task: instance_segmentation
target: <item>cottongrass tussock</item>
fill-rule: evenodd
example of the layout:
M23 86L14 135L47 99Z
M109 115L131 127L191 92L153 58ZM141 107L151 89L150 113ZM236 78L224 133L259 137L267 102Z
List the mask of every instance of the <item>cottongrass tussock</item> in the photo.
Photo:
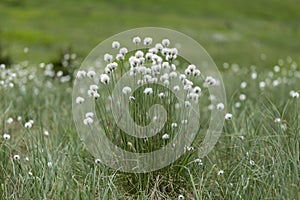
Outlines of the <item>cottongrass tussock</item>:
M210 112L206 112L211 103L216 113L224 118L225 102L221 102L216 96L210 94L209 89L220 87L221 82L212 74L206 74L201 71L201 67L189 62L180 56L180 50L173 45L177 43L166 38L161 40L157 40L151 37L146 37L134 36L131 43L135 46L135 50L127 50L130 49L121 45L125 42L114 41L110 44L112 49L99 56L99 60L101 60L104 67L101 71L95 66L90 65L86 70L80 69L77 73L76 84L83 84L75 97L74 106L79 109L91 104L91 102L95 103L95 113L91 115L80 113L81 121L86 127L86 132L94 129L99 125L104 131L106 136L118 147L129 152L136 153L150 153L164 148L169 145L173 148L172 152L176 152L179 147L184 156L178 158L162 172L164 177L168 176L169 170L173 165L178 165L171 174L181 173L185 165L190 162L190 158L194 158L198 157L198 148L203 140L203 135L196 140L188 143L183 140L186 145L181 146L178 142L174 142L179 132L187 137L191 134L198 135L199 129L189 134L188 127L192 127L196 120L198 123L203 122L203 128L209 128ZM134 138L128 134L138 132L133 129L137 126L146 127L150 124L155 126L163 121L161 114L153 114L152 105L161 105L167 114L167 119L161 128L148 128L146 134L154 134L150 137L146 135L140 138ZM114 116L113 110L119 110L116 112L127 115L125 108L129 110L125 122L119 126L120 118ZM204 117L199 119L197 115L190 116L190 113L195 112L202 112ZM88 74L89 71L96 71L92 75L93 80L83 74ZM125 129L129 126L133 130L127 134ZM96 164L102 162L104 159L95 159ZM180 177L174 177L174 182L180 181ZM165 152L165 156L169 156L172 154ZM149 178L155 173L149 173ZM202 166L202 161L197 163ZM121 81L126 79L126 83ZM115 96L117 91L119 96Z
M115 122L108 110L107 101L111 104L114 99L110 98L113 96L112 91L124 73L128 73L132 77L130 81L135 81L132 83L141 87L133 90L132 84L122 86L121 91L122 95L128 95L130 109L133 109L134 116L127 116L135 118L137 124L147 125L149 116L148 109L155 103L160 103L166 108L172 122L163 129L160 133L160 138L164 140L172 139L176 127L179 131L181 126L188 124L188 119L182 118L180 109L191 109L193 105L198 104L200 98L206 98L210 101L205 95L207 95L209 87L218 87L221 82L211 75L206 76L201 72L200 68L192 63L188 63L179 56L180 51L176 48L171 46L171 41L165 38L160 41L156 41L150 37L143 38L138 36L134 36L131 41L136 45L136 50L130 51L125 47L121 46L122 42L116 41L112 41L111 48L116 49L115 54L109 53L104 53L103 58L106 66L102 72L95 74L93 72L93 77L98 77L98 80L89 86L87 90L87 96L84 92L81 96L77 96L75 102L80 106L84 106L87 97L91 97L96 100L97 113L102 121L106 121L106 126L110 126ZM86 72L83 70L79 70L76 76L78 81L91 71L97 71L96 68L91 68ZM118 143L127 144L128 137L126 140L121 129L118 134L114 133L114 138L125 140ZM92 117L85 116L82 120L85 125L93 125L96 119ZM224 110L225 106L223 102L213 104L211 109ZM176 95L182 95L184 102L177 102ZM122 102L113 102L115 106L120 105ZM158 147L165 144L164 142L158 142ZM138 144L134 143L134 148L140 148ZM170 134L165 134L162 132L170 132ZM211 102L215 102L215 99L211 99ZM206 104L206 109L210 106ZM144 117L137 117L141 115ZM105 129L110 132L107 128Z

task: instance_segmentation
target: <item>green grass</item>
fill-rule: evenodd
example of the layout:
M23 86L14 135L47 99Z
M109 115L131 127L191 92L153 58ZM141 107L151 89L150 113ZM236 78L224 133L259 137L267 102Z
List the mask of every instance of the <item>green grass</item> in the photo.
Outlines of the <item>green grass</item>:
M190 152L185 154L178 160L165 168L149 173L125 173L116 171L101 164L94 163L96 158L91 155L78 136L72 117L72 85L68 83L61 84L57 79L49 79L43 75L44 70L33 66L29 67L25 65L20 71L16 65L12 69L2 70L8 74L18 73L14 80L15 88L0 87L1 94L1 134L8 133L12 136L9 140L0 139L0 195L1 199L175 199L181 194L187 199L299 199L299 149L300 131L299 114L300 104L299 99L290 97L289 92L293 90L299 91L299 69L294 69L290 64L296 61L284 59L280 72L273 72L273 76L269 75L271 71L260 66L265 66L263 60L257 70L258 78L253 80L247 67L241 67L236 72L234 66L223 70L222 74L226 89L228 102L227 111L233 114L233 119L226 122L219 140L212 152L202 159L202 165L196 164L197 152ZM116 139L122 140L118 145L130 151L123 140L122 131L107 128L108 132ZM144 109L152 103L146 99L142 102L137 101L137 107L133 106L132 110ZM147 144L145 148L159 148L161 143L158 138L154 144ZM135 151L145 146L139 142L131 142ZM32 119L34 123L31 129L24 128L24 123ZM273 80L287 80L276 87L272 85ZM267 86L263 90L259 88L259 81L265 81ZM239 99L240 94L246 94L247 98L244 102ZM240 88L240 84L247 81L247 88ZM104 115L104 119L109 119L108 114L100 110ZM145 122L143 115L136 121ZM9 117L13 118L15 122L7 123ZM20 155L20 160L15 160L13 155ZM105 89L100 89L101 96L105 94ZM280 118L282 122L276 123L275 118ZM22 120L17 122L17 116L22 116ZM34 75L34 79L28 79L30 74ZM48 137L44 133L45 129L49 131ZM143 95L136 92L137 98ZM236 102L240 102L241 106L237 107ZM1 77L3 81L10 79ZM225 173L219 175L221 169ZM197 147L197 141L192 145ZM127 137L129 142L132 137ZM204 117L208 117L206 111Z
M291 89L300 92L299 83L300 47L296 41L300 41L300 5L297 0L267 0L255 1L225 0L211 1L205 0L152 2L145 0L136 1L122 0L103 1L89 0L85 1L55 0L47 2L28 0L2 0L0 4L0 41L3 46L4 54L10 55L16 65L12 65L10 69L0 70L0 80L10 81L6 74L18 74L13 80L14 88L6 88L0 85L0 199L177 199L181 193L187 199L300 199L300 162L299 158L300 126L299 117L300 101L289 96ZM72 115L72 84L60 82L44 75L45 70L37 66L39 62L47 63L56 59L62 49L70 47L79 55L78 62L82 61L85 57L98 43L116 33L132 28L154 26L171 28L182 32L192 37L202 44L219 66L225 84L228 104L227 111L233 114L233 119L226 121L220 138L214 149L202 160L202 166L196 163L197 154L193 152L184 155L172 165L154 172L141 174L118 172L102 164L95 163L95 158L81 141L76 130ZM31 119L35 121L31 129L24 128L24 124ZM255 64L258 78L253 80L250 75L253 68ZM137 104L132 109L141 110L145 109L144 104ZM280 65L280 73L272 71L274 65ZM6 132L12 137L7 141L1 136ZM242 102L239 98L239 94L246 94L247 99ZM259 88L260 81L265 81L266 86L263 90ZM119 146L125 145L124 149L133 150L120 140ZM229 63L229 69L221 68L224 62ZM276 87L272 85L274 80L279 80L280 84ZM240 88L241 82L247 82L247 88ZM30 47L27 54L23 53L23 47ZM152 148L159 148L161 144L159 140ZM262 52L266 55L266 61L260 58ZM6 121L11 117L15 120L10 124ZM14 155L20 155L20 160L14 160ZM235 62L239 65L239 70L235 71ZM68 67L66 71L72 73L74 69ZM275 122L275 118L281 118L280 124ZM65 69L55 65L55 70ZM218 175L219 170L224 170L224 174ZM45 129L50 132L48 136L44 134ZM21 121L16 120L18 116L22 117ZM235 104L240 102L240 108ZM138 146L141 142L132 144Z
M244 65L251 64L257 64L261 53L266 54L268 59L267 64L271 65L275 64L278 57L290 56L297 60L299 59L299 46L296 41L300 40L299 22L300 18L299 11L300 7L296 0L278 1L280 0L245 1L233 0L227 1L223 0L215 1L196 0L184 2L180 1L169 1L153 2L144 0L133 3L127 0L106 2L93 0L83 1L60 1L56 0L45 3L31 0L18 1L14 0L5 0L0 3L1 18L0 23L0 36L5 48L5 53L11 54L16 62L26 59L34 63L45 62L56 56L58 51L69 46L83 59L99 42L112 35L131 28L150 26L166 27L180 31L189 35L201 43L208 51L219 66L224 62L236 62ZM214 38L215 34L224 35L225 41L219 41ZM23 47L30 47L29 53L24 56Z

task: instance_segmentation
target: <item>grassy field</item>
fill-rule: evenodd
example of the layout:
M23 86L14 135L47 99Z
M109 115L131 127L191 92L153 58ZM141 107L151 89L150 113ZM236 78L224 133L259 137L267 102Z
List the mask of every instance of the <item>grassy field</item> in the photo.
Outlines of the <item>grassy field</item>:
M0 4L0 42L3 48L3 54L11 57L13 64L9 66L0 65L0 199L172 199L300 199L300 157L299 153L300 131L299 113L300 109L299 87L300 79L300 44L300 5L297 0L248 1L230 0L207 1L203 0L150 2L145 0L136 1L122 0L103 1L89 0L85 1L55 0L47 2L28 0L2 0ZM187 152L174 163L162 169L148 173L125 173L114 170L100 163L87 149L79 137L72 117L72 104L73 74L86 55L100 42L110 36L124 30L146 26L157 26L171 28L189 35L203 45L214 60L221 71L227 97L226 112L232 114L232 119L226 120L220 137L213 151L203 158L199 158L196 150L199 145L196 139L192 146L196 149ZM68 67L62 67L60 63L55 63L54 68L56 75L52 77L52 68L46 64L52 61L60 61L60 50L71 47L78 57L64 56ZM118 144L127 150L136 151L141 147L139 141L128 138L131 143L122 141ZM137 108L145 109L151 106L151 102L137 101ZM202 109L205 118L209 119L211 106L206 104ZM198 98L206 102L209 95L200 83L204 95ZM71 76L71 80L64 81L59 74L60 69L65 77ZM184 73L186 65L177 66L179 73ZM155 149L166 143L158 138ZM108 128L113 137L115 129ZM29 48L28 53L24 53L24 46ZM99 94L104 94L103 90L99 88ZM144 95L142 90L138 96Z

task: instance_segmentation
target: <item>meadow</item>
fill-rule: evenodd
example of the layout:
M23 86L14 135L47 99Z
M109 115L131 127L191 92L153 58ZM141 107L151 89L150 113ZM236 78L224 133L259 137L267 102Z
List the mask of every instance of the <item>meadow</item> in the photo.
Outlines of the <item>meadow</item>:
M166 1L156 2L143 1L133 2L125 0L119 1L53 1L45 3L31 0L18 1L14 0L5 0L0 2L0 41L2 49L0 58L9 57L10 62L6 64L0 63L0 159L0 199L300 199L300 158L299 154L300 128L300 100L299 96L300 70L300 44L299 5L296 0L278 1L240 1L236 0L224 1ZM187 152L172 164L156 171L145 173L125 173L107 167L88 151L77 132L72 114L72 98L73 82L78 74L78 69L85 56L100 42L110 36L124 30L146 26L156 26L170 28L187 34L203 45L216 63L225 85L227 100L225 122L221 135L214 149L205 158L199 158L196 149L199 141L195 141ZM128 143L130 137L124 138L119 130L118 144L129 151L147 151L165 144L169 136L159 135L154 146L143 146L140 141ZM212 99L202 86L206 77L200 82L206 105L202 107L204 115L215 109L207 100ZM151 103L137 103L131 110L147 110ZM176 66L179 72L188 76L186 71L187 63ZM145 125L149 122L146 118L139 119L137 114L134 119ZM144 96L145 87L135 96ZM98 93L104 92L103 86L99 83ZM125 62L135 53L129 52ZM100 105L98 114L104 113ZM108 128L109 135L114 132ZM161 89L156 87L154 93ZM108 123L106 127L113 126Z

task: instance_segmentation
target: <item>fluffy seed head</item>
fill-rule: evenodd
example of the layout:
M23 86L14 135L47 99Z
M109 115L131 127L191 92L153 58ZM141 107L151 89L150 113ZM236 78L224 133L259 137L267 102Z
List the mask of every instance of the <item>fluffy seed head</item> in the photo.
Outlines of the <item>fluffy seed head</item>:
M112 48L117 49L121 48L120 47L120 43L117 41L113 41L112 44Z
M6 133L3 135L3 137L5 140L9 140L10 139L10 135Z

